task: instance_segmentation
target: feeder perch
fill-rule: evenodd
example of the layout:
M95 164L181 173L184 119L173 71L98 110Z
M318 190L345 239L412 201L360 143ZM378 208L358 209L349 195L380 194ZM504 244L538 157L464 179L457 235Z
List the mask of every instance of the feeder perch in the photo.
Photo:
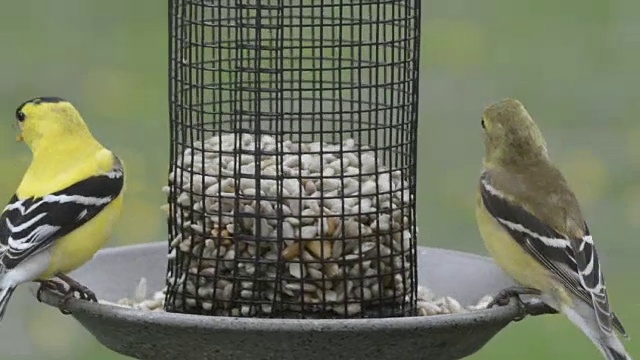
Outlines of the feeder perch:
M475 352L508 323L523 314L515 304L489 309L463 309L511 284L491 262L481 257L443 250L419 248L416 214L420 0L170 0L170 173L165 192L167 196L168 243L104 250L95 260L74 274L104 299L114 301L129 295L142 276L153 290L166 289L162 312L127 309L77 300L68 302L73 315L108 348L140 359L404 359L457 359ZM420 284L441 296L452 296L446 315L434 315L420 294ZM48 291L44 301L54 305L60 296Z
M359 319L268 319L219 317L138 310L93 303L71 298L67 307L75 319L109 349L133 358L159 360L190 359L261 360L271 359L292 360L324 360L328 359L377 360L446 360L459 359L475 353L497 333L521 314L514 301L505 306L459 314L407 317ZM94 290L99 298L115 302L124 297L131 297L141 277L147 278L148 289L160 289L165 285L164 273L166 269L166 244L162 242L152 243L100 250L94 259L71 275ZM431 289L434 293L451 295L465 305L471 305L487 293L493 294L513 284L489 258L467 253L441 249L418 247L418 277L421 284ZM55 307L61 299L60 294L46 290L42 295L43 302Z

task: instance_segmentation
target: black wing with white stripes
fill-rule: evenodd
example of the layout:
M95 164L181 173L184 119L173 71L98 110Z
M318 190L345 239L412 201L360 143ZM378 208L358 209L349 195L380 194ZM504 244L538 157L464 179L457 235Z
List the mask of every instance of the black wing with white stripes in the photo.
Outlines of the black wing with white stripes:
M599 324L602 330L607 333L611 332L612 325L624 335L625 332L619 321L610 311L605 284L592 238L587 227L584 236L579 239L571 239L555 230L522 207L516 205L509 201L491 185L487 175L483 174L481 181L481 195L483 203L489 212L529 254L554 273L567 288L578 297L587 303L592 303Z
M119 195L124 185L124 176L122 168L116 159L117 166L110 172L85 179L62 190L42 197L19 199L14 195L0 217L0 241L2 245L0 252L2 266L7 270L12 269L32 255L48 247L56 240L70 233L92 219Z

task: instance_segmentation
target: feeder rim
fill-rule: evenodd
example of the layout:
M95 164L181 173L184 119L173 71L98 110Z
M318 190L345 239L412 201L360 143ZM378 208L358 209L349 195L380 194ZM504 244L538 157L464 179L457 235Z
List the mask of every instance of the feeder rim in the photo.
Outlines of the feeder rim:
M292 319L233 317L201 315L132 309L108 304L101 304L75 298L71 298L67 303L66 309L71 313L85 314L105 318L125 318L131 321L162 326L181 327L188 328L194 326L227 331L263 331L267 328L276 328L280 331L298 332L303 331L375 331L381 327L400 330L410 328L417 329L424 328L426 324L430 329L449 328L453 322L462 326L467 324L492 323L499 319L509 322L522 317L522 311L514 301L510 301L508 305L462 313L423 316L353 319ZM129 245L113 248L106 248L100 251L104 255L125 251L130 251L158 245L158 241L141 244ZM63 295L46 288L42 293L43 302L55 308ZM473 254L465 253L463 255L483 261L490 262L488 258ZM423 252L430 251L423 247L418 247L418 251ZM446 252L455 252L448 249L431 248Z

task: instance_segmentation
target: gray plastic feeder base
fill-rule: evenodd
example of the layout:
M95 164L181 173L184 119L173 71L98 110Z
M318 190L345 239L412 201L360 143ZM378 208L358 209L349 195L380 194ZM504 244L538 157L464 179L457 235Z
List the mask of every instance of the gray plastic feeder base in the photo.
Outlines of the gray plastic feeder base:
M459 359L475 353L498 332L521 314L514 300L505 306L463 314L379 319L325 320L263 319L213 317L135 310L71 299L67 304L72 315L105 346L119 353L140 359L167 360L183 359L258 360L325 360L329 359L344 360L432 360ZM99 298L112 301L131 296L141 277L146 277L150 293L159 290L164 286L167 246L165 241L140 245L106 249L99 252L94 260L70 275L94 291ZM486 294L493 294L506 287L514 285L489 258L448 250L420 247L419 252L419 281L440 296L450 295L465 305L473 304ZM61 295L47 290L42 297L44 302L55 307Z

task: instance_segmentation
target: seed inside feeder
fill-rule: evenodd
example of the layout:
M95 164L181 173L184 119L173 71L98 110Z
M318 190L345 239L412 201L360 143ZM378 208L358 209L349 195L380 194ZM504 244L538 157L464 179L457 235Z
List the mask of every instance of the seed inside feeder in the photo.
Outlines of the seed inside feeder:
M416 309L406 299L412 292L412 253L414 237L411 226L411 210L413 201L408 184L400 171L387 169L366 146L359 147L353 139L345 140L342 144L277 142L273 136L263 135L256 147L255 136L227 134L213 137L186 149L172 170L165 192L170 195L169 203L163 207L180 232L174 235L169 256L173 264L168 280L171 301L167 304L172 311L238 316L349 317L378 316L383 310L386 316L404 315Z

